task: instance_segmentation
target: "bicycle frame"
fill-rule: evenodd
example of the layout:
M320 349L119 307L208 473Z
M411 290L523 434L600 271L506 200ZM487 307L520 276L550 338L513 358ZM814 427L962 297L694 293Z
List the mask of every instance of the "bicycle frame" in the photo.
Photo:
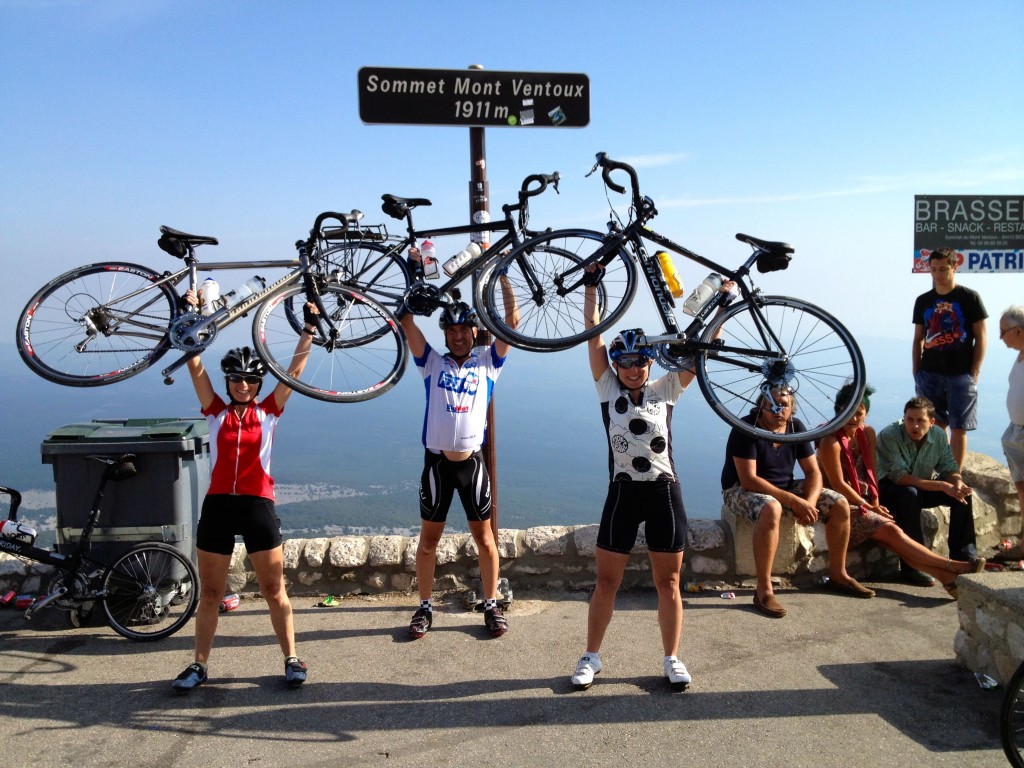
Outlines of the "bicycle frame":
M626 227L623 233L642 269L665 329L665 335L648 335L648 342L655 343L682 341L688 353L705 351L718 359L718 353L738 354L769 359L779 359L779 354L760 349L728 347L720 344L699 341L697 337L706 324L706 319L721 306L727 295L719 293L702 307L689 325L682 331L677 324L674 309L675 303L657 261L648 254L643 242L645 240L700 264L711 271L722 275L727 280L735 282L742 298L750 307L763 343L767 346L769 338L777 349L780 343L758 308L756 298L757 292L751 289L746 279L759 254L756 248L738 269L733 270L700 255L635 221ZM741 365L735 358L719 358L724 362ZM745 366L752 370L754 366Z
M0 538L0 550L52 567L66 574L65 585L36 601L26 610L25 617L30 619L34 612L65 596L68 591L67 584L75 582L77 576L82 575L89 581L90 591L86 594L72 597L83 600L97 600L105 597L101 590L95 590L92 586L94 572L107 570L110 565L85 555L90 548L92 535L99 522L101 505L107 484L112 477L113 468L134 459L134 455L126 454L115 458L91 457L108 463L108 468L103 472L90 512L74 550L68 555L38 547L33 544ZM7 520L16 520L18 504L13 503Z
M414 208L430 204L428 200L399 198L393 195L383 195L385 213L405 222L406 235L400 238L388 237L383 225L359 226L360 213L330 215L343 223L341 229L323 233L324 243L341 240L345 245L328 246L323 250L327 256L334 250L346 251L346 246L357 248L365 246L377 254L359 266L360 274L347 281L343 275L341 281L380 300L385 299L392 302L399 315L408 310L409 300L423 299L424 309L450 303L450 296L458 300L457 286L469 276L475 281L486 265L504 251L520 244L520 235L530 237L536 234L527 228L529 198L543 193L549 185L554 185L556 193L560 176L557 172L549 175L539 174L528 176L520 187L518 203L502 205L503 217L499 220L454 226L417 228L413 221ZM470 234L474 241L485 242L484 234L501 232L501 236L478 255L464 264L439 284L428 281L419 262L409 263L412 272L408 287L401 293L383 290L375 285L376 279L388 269L389 263L401 262L408 249L425 239ZM319 219L312 235L317 239L320 223Z

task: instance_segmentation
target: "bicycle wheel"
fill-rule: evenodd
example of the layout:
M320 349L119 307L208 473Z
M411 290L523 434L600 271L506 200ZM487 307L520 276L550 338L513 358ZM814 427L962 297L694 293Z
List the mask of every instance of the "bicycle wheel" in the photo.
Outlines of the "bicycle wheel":
M168 327L177 310L178 297L168 284L155 284L162 277L148 268L128 263L110 262L79 267L52 280L36 293L23 310L18 322L17 345L22 359L35 373L55 383L68 386L99 386L123 380L149 367L169 349Z
M1003 700L1000 713L1000 731L1004 752L1011 765L1017 768L1024 768L1024 664L1021 664L1016 671L1008 684Z
M527 241L494 261L477 285L475 299L482 323L498 337L519 348L542 352L566 349L597 335L617 321L628 307L636 291L636 268L629 253L620 246L606 266L599 288L601 319L595 328L585 328L583 312L584 290L581 280L584 273L581 266L605 243L605 236L595 231L574 229L549 232ZM503 274L508 276L517 304L519 316L517 328L511 328L504 319L504 304L500 278Z
M287 315L286 306L289 299L304 303L305 295L303 286L291 286L269 298L261 305L254 320L253 339L258 353L276 377L296 391L313 398L331 402L359 402L384 394L398 382L405 370L407 355L404 333L394 316L383 306L366 296L344 286L330 285L321 290L321 296L333 334L332 338L314 337L307 362L300 378L289 376L298 337Z
M121 556L111 567L104 579L102 604L109 624L116 632L129 639L137 641L155 641L172 635L186 623L195 611L199 597L199 580L196 568L182 552L168 545L160 543L138 544Z
M844 383L852 381L859 394L865 386L865 369L861 353L851 334L833 317L820 308L797 299L778 296L757 297L753 305L739 302L711 320L701 336L701 342L720 344L722 349L698 353L696 375L703 394L716 413L729 424L753 436L777 442L799 442L813 440L834 432L847 421L861 401L859 395L837 413L835 409L835 397ZM758 428L742 419L751 412L764 386L788 386L793 391L797 417L808 427L805 433L781 434Z
M335 245L323 251L319 256L325 264L325 272L331 280L351 287L395 312L401 307L404 295L410 285L411 279L410 271L403 255L381 245L359 241L353 241Z

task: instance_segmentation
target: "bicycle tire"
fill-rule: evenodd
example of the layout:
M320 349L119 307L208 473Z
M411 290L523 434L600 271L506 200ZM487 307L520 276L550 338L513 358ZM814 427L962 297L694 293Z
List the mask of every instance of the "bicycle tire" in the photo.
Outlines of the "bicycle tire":
M334 245L320 252L319 257L323 264L323 272L333 281L351 287L395 312L401 308L404 296L411 283L411 273L402 253L379 244L362 241L351 241Z
M696 376L703 395L715 412L730 425L754 437L785 443L811 441L832 433L845 424L860 403L859 395L837 413L834 398L844 383L853 382L856 393L864 392L865 368L860 350L849 331L837 320L819 307L797 299L780 296L767 296L754 298L755 312L748 302L739 302L711 319L701 336L701 342L708 343L718 335L723 348L721 352L701 351L697 356ZM770 380L793 388L797 417L805 424L806 432L782 434L759 428L742 419L752 411L764 383ZM772 352L783 357L773 362L753 350Z
M154 285L163 276L143 266L120 262L105 262L78 267L50 281L34 295L22 311L17 325L17 347L24 362L38 375L57 384L81 387L106 385L129 378L148 368L170 348L167 328L177 314L178 296L168 284Z
M392 313L376 301L348 287L332 284L321 289L320 294L338 336L332 340L314 336L307 363L300 379L288 374L298 338L287 316L286 303L293 297L304 302L305 288L293 285L265 299L254 318L253 340L258 353L274 376L302 395L329 402L360 402L382 395L398 383L405 370L408 355L404 332Z
M104 578L102 605L109 625L119 634L131 640L143 642L160 640L174 634L191 618L198 604L199 596L199 578L195 565L180 551L164 543L143 543L133 547L116 560Z
M1011 765L1017 768L1024 768L1024 663L1022 663L1011 678L1007 686L1003 699L1000 711L1000 734L1004 752Z
M475 302L482 323L499 338L516 347L531 351L548 352L567 349L600 334L615 323L627 310L636 292L636 267L630 254L621 246L606 266L600 285L601 319L594 328L585 328L583 311L584 291L579 282L578 266L588 260L606 242L606 236L596 231L574 229L548 232L523 243L497 258L488 268L476 287ZM515 296L519 312L518 326L514 328L505 322L500 278L503 274L508 276ZM559 282L564 275L571 290L559 296Z

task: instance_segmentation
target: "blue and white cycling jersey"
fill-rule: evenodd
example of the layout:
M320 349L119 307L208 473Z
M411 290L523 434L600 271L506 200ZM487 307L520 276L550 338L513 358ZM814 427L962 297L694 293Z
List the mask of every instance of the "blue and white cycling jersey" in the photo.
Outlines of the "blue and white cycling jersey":
M469 357L460 367L450 356L437 354L428 343L422 357L415 357L414 361L424 379L426 404L422 439L425 448L435 451L477 451L484 441L487 406L506 358L497 356L494 346L473 348Z

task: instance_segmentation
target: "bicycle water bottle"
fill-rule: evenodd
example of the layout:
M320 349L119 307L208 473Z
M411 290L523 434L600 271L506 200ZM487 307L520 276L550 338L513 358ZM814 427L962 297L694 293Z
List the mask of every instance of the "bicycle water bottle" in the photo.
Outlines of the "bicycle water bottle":
M252 277L235 290L227 294L225 298L230 300L228 306L234 306L244 301L250 297L263 290L266 286L265 280L261 277L257 275Z
M684 291L683 284L677 273L673 262L670 255L665 251L658 251L656 255L666 282L672 295L677 298L681 297Z
M437 264L435 247L433 242L429 240L424 240L420 246L421 262L424 277L428 279L434 279L438 277L439 273Z
M712 273L699 285L698 285L685 302L683 308L684 313L693 316L697 315L723 284L723 280L722 276L716 273Z
M450 277L454 276L461 268L481 255L482 251L479 244L475 242L470 242L464 249L453 256L444 264L443 268L446 274Z
M220 288L218 282L211 277L207 277L200 287L198 292L199 304L199 308L202 315L207 316L211 315L216 309L216 305L220 300Z
M8 540L30 545L34 543L37 535L36 530L24 523L12 520L5 520L0 523L0 537Z

